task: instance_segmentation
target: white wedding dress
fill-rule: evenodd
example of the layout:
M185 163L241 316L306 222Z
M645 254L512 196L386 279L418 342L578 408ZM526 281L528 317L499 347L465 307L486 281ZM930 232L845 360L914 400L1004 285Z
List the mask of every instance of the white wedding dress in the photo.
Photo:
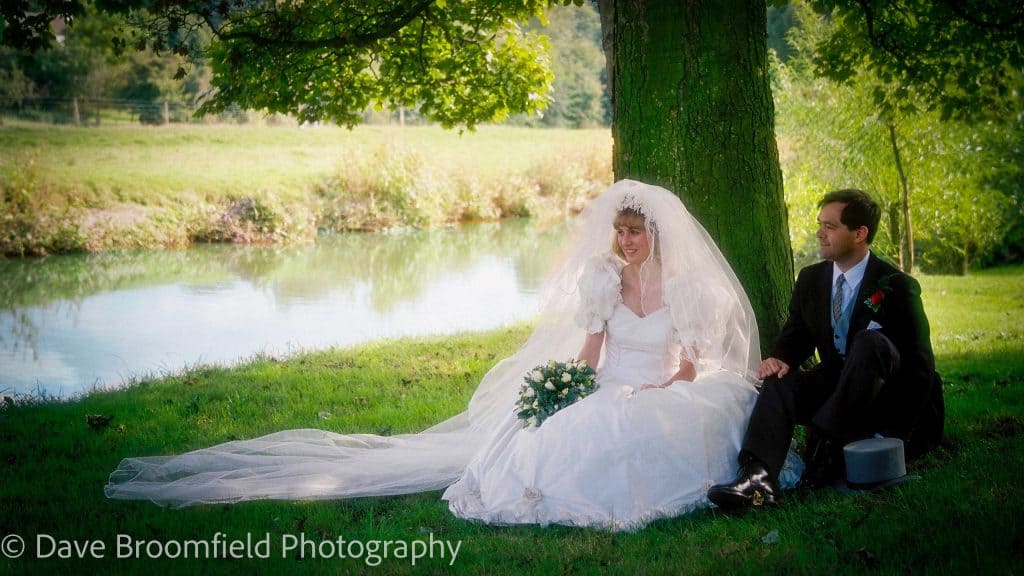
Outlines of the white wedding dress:
M732 479L736 470L736 458L756 394L754 387L731 372L720 371L702 375L694 382L679 381L664 389L639 390L644 383L661 384L678 368L678 356L672 353L673 322L666 306L641 318L619 301L606 324L605 360L596 377L600 387L590 396L554 414L539 427L523 428L519 422L505 422L504 431L474 457L459 481L443 494L454 514L492 524L551 523L621 530L636 529L655 519L678 515L708 504L705 493L710 486Z

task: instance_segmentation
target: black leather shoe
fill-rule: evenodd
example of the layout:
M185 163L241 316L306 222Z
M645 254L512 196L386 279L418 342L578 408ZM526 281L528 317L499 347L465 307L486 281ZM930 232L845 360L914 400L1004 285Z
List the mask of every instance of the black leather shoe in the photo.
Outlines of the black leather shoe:
M715 485L708 492L708 497L711 502L723 509L737 509L749 506L757 507L776 504L780 497L780 490L765 468L763 464L755 460L748 463L742 467L735 480L731 483Z

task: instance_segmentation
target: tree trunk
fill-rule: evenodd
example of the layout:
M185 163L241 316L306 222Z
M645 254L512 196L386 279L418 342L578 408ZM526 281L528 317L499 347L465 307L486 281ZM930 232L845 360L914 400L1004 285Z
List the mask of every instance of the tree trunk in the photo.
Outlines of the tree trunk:
M914 266L914 248L909 201L909 185L903 167L896 138L895 123L890 117L886 123L889 131L890 139L901 190L901 207L903 218L903 230L901 248L901 267L905 273L912 273Z
M899 251L898 258L898 262L901 269L904 269L904 257L902 249L902 236L900 232L901 227L900 222L901 215L900 208L900 204L896 202L887 203L887 210L889 234L891 244Z
M691 212L702 223L727 258L751 300L757 318L763 351L774 341L785 318L794 278L792 256L774 126L774 107L769 84L766 41L766 8L764 0L726 0L718 2L647 0L607 0L600 5L615 12L601 15L612 23L614 170L616 179L631 178L666 187L678 194Z
M971 255L970 247L969 243L965 242L963 249L962 267L961 274L962 276L966 276L969 274Z
M73 122L75 126L80 126L81 124L79 102L77 96L73 98Z
M169 102L165 99L163 102L162 111L163 121L163 125L169 125L170 121L169 106Z

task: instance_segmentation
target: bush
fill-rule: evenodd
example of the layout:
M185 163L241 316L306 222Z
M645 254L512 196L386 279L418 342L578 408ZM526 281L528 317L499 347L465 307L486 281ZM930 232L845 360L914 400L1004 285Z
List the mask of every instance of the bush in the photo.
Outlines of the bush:
M463 221L488 221L508 217L531 217L550 222L564 219L578 213L589 200L612 182L612 174L609 155L596 148L569 152L546 158L521 174L505 174L491 178L442 170L425 161L416 151L397 145L387 145L366 156L347 159L346 168L322 183L316 190L320 201L318 226L323 229L343 231L361 231L400 227L427 227Z
M388 145L375 150L372 154L353 159L346 163L348 167L320 185L316 191L321 202L318 226L335 230L373 230L401 226L428 227L461 219L458 207L458 187L453 179L445 179L425 162L416 151L397 145Z
M54 189L43 183L36 172L34 159L0 177L0 254L7 256L41 256L52 253L84 251L85 239L80 227L82 207L74 203L73 197L57 193Z
M316 232L310 212L302 204L292 204L288 210L279 199L269 194L259 194L254 196L246 196L232 200L225 206L204 205L191 212L186 218L192 223L188 226L188 239L192 242L225 242L247 244L293 243L313 240Z

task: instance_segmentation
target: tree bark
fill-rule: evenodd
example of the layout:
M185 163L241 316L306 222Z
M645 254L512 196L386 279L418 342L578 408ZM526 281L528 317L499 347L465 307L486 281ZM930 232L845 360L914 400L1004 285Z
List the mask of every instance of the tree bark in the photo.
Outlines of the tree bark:
M774 107L769 84L766 41L766 6L764 0L725 0L717 2L650 0L607 0L601 3L602 11L610 4L614 14L601 14L613 23L612 37L614 170L616 179L631 178L666 187L678 194L691 212L702 223L727 258L751 300L759 326L762 350L766 350L778 334L786 315L794 277L787 216L774 129Z
M77 96L72 98L73 110L73 122L75 126L81 126L80 113L79 102Z

